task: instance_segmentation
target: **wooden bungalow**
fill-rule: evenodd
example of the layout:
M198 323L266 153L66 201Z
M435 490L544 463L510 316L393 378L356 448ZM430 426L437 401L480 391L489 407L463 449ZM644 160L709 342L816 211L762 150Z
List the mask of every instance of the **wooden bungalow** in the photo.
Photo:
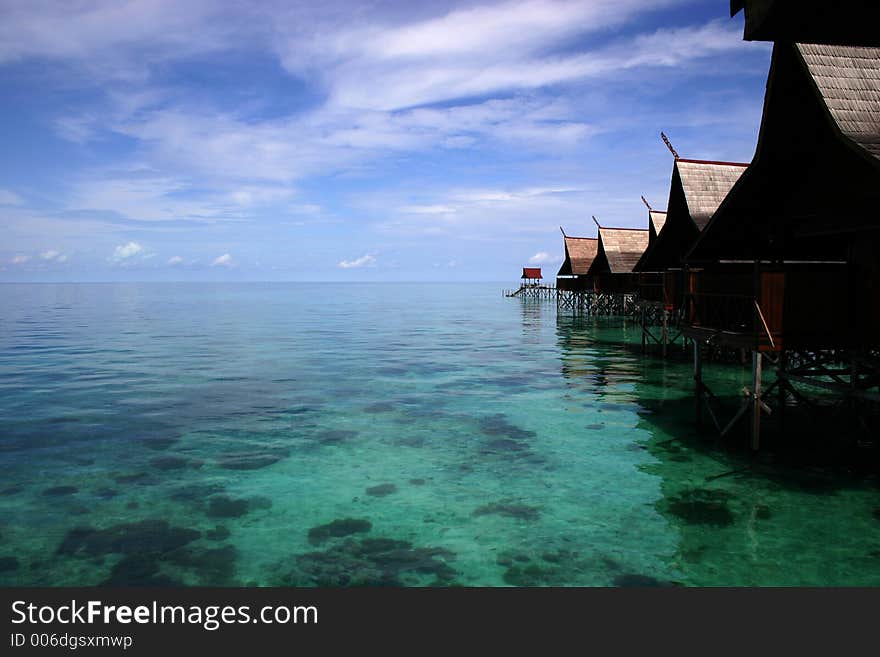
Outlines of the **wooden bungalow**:
M680 307L682 284L682 260L725 197L748 165L743 163L721 162L676 158L674 162L667 211L662 230L637 262L634 271L639 273L640 298L649 302L661 303L670 309ZM653 224L653 216L648 220Z
M880 47L880 4L874 0L837 0L833 2L826 0L731 0L730 7L731 17L743 9L745 17L744 39L749 41L758 40L767 41L869 46Z
M529 267L523 267L521 279L524 286L532 285L533 286L539 285L542 278L542 273L541 268Z
M557 274L556 284L557 290L578 291L586 291L592 289L592 283L587 274L598 251L598 238L589 238L566 236L563 230L565 258Z
M599 227L599 233L597 254L586 274L592 279L594 291L600 294L634 294L637 290L638 284L637 275L633 273L633 268L648 246L649 229L617 228Z
M755 159L725 198L685 259L688 271L684 331L699 343L711 342L752 351L754 380L750 396L753 421L753 447L757 446L761 399L761 354L777 352L778 391L784 400L787 380L834 388L848 396L880 400L880 391L874 392L880 378L880 209L880 48L775 43ZM699 347L695 349L695 376L699 393L705 392L699 373Z

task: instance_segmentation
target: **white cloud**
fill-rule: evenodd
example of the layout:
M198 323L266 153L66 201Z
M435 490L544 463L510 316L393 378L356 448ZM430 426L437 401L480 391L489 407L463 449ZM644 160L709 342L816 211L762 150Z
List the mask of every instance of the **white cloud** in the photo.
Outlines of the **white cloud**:
M699 85L684 88L680 82L700 67L735 61L745 49L764 46L742 43L739 23L724 20L633 35L653 22L642 15L658 8L691 0L451 0L423 3L383 0L363 8L338 0L316 3L149 0L83 1L63 6L51 0L6 2L0 22L0 62L48 60L46 88L62 80L64 89L89 91L52 120L56 132L76 144L112 137L114 161L61 181L72 194L61 203L71 216L21 218L3 227L19 235L9 251L37 254L49 241L72 253L111 248L135 236L131 221L164 221L162 226L137 227L137 231L190 231L181 220L200 220L199 231L227 230L209 225L222 219L269 218L290 223L292 214L308 214L311 221L345 221L377 184L389 198L364 218L371 229L449 236L454 239L521 241L521 255L553 245L534 237L563 225L592 230L586 212L616 213L621 190L553 183L595 180L592 148L604 142L594 136L613 129L627 136L613 146L615 155L633 151L637 127L673 125L688 113L676 102L634 102L641 98L686 97L688 106L727 125L742 118L741 107L710 99ZM234 102L223 102L224 88L189 87L170 65L176 60L203 66L203 53L265 57L268 49L291 75L293 94L259 93L264 80L242 80ZM111 263L139 262L151 254L135 241L114 248ZM333 212L317 205L330 186L297 181L340 173L333 183ZM376 265L375 254L338 262L342 269ZM0 189L0 205L25 205L16 193ZM357 194L344 184L351 177L372 178ZM625 83L630 104L621 111L616 95ZM405 168L398 192L386 172ZM215 258L213 266L233 266L230 254ZM669 178L665 170L657 186L659 198ZM519 189L510 180L541 181ZM699 132L700 145L709 144L709 131ZM672 21L692 21L683 12L674 14ZM24 208L3 208L5 216ZM219 244L237 242L225 234ZM554 157L567 151L577 157ZM439 264L451 256L437 254Z
M62 261L66 258L57 250L51 249L41 253L40 256L43 260L50 261Z
M543 251L537 253L528 259L529 264L555 264L562 261L562 256L555 256Z
M227 253L219 256L212 261L211 266L214 267L226 267L228 268L233 266L233 260L231 254Z
M28 2L4 3L3 20L0 24L0 62L14 61L29 57L44 57L56 59L69 66L74 64L92 78L138 81L148 76L149 64L161 64L170 59L228 46L229 32L236 28L243 33L240 25L222 25L217 19L223 14L223 4L205 0L190 0L182 3L175 0L116 0L110 3L93 1L59 4L50 0L33 0Z
M167 264L171 266L177 266L183 264L184 260L182 257L178 256L173 256L168 259Z
M131 217L168 219L238 213L245 207L283 202L294 194L289 182L315 175L351 170L362 163L374 163L379 158L431 148L456 148L482 141L491 144L525 146L540 151L575 147L600 130L580 120L578 108L561 101L524 97L497 99L445 108L420 108L395 112L333 107L324 107L298 115L268 120L247 120L233 115L164 109L146 112L111 125L113 131L137 140L152 163L159 168L222 181L232 180L238 187L218 198L208 198L200 204L181 198L188 190L182 179L145 172L137 176L100 176L78 194L80 208L113 209Z
M110 116L67 117L58 126L77 141L99 130L112 131L137 140L140 154L164 174L141 178L99 176L78 190L76 209L108 209L135 220L240 217L246 208L283 202L293 193L285 184L312 175L345 171L383 156L432 148L455 149L481 146L484 141L512 144L540 151L575 148L602 130L576 104L540 98L547 85L605 77L634 68L678 65L743 46L736 25L718 22L614 40L590 50L563 48L572 40L616 28L636 15L685 0L533 0L500 2L467 8L427 7L413 13L424 17L403 22L379 11L365 26L362 16L330 1L327 8L273 6L261 12L236 4L227 13L236 14L224 29L240 31L238 42L274 48L290 72L329 96L327 102L307 111L266 119L179 102L143 85L113 93ZM116 24L116 12L74 11L69 27L70 50L58 44L28 45L13 39L21 57L35 47L44 54L95 56L106 49L129 51L142 42L147 31L125 27L117 38L94 35L94 25ZM217 8L200 0L192 11L171 8L182 23L172 28L167 46L183 55L190 52L178 39L195 20L209 18L205 48L217 48ZM168 0L127 0L119 8L160 29L166 27ZM238 186L220 194L195 195L186 182L194 176L216 178ZM499 92L519 94L515 98L472 100ZM63 17L50 15L41 29L47 31ZM40 23L38 16L29 14L28 25ZM131 104L123 100L131 95L144 98ZM445 107L423 107L441 101ZM227 183L213 188L228 190Z
M0 206L6 205L7 206L13 206L22 205L24 202L22 198L17 194L9 190L4 189L0 189Z
M357 268L375 265L376 259L374 254L366 254L353 260L343 260L339 262L337 266L344 269Z
M483 190L471 190L459 192L452 195L456 200L467 203L518 203L541 197L551 197L583 192L583 188L563 186L557 187L532 187L510 190L487 189Z
M31 259L29 255L20 254L13 257L10 261L11 264L18 265L25 264Z
M644 39L619 39L586 52L566 47L576 40L612 30L637 16L669 5L682 4L685 0L517 0L456 9L438 16L396 25L380 22L343 25L334 29L320 26L310 40L294 29L279 28L278 46L283 65L299 77L312 70L320 70L334 107L392 110L514 90L537 89L569 81L607 75L636 66L670 66L714 52L742 47L739 26L714 22L708 31L697 28L660 31Z
M119 262L126 261L134 257L144 253L144 247L140 244L133 241L126 243L127 244L116 246L110 259L113 261Z

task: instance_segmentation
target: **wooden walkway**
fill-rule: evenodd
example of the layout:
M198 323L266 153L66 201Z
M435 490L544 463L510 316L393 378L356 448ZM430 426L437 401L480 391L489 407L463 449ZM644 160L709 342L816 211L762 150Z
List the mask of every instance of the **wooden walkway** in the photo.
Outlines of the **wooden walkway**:
M557 290L554 286L532 285L523 285L516 290L504 290L502 294L506 297L514 297L534 299L555 299Z

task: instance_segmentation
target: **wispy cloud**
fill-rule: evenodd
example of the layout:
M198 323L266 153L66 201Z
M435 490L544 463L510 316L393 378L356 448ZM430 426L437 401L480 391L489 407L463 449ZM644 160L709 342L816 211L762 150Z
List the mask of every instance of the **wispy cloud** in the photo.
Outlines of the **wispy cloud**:
M21 265L26 263L32 258L28 255L20 254L16 255L10 259L10 263L14 265Z
M40 254L41 259L45 261L50 261L63 262L66 260L66 256L59 251L54 249L49 250L45 251Z
M435 204L433 205L410 205L399 208L399 211L404 214L416 214L439 215L455 213L456 209L449 205L443 205Z
M178 266L184 263L184 259L180 256L173 256L168 259L167 264L171 266Z
M211 263L211 267L222 267L229 268L233 266L234 262L232 257L230 253L226 253L215 258Z
M682 0L514 0L453 9L441 14L405 24L387 24L380 20L370 24L356 23L306 39L288 23L280 23L276 40L283 64L297 76L319 65L331 94L331 103L340 106L392 110L459 98L474 97L505 90L537 88L592 74L601 66L558 51L577 38L610 30L640 14L678 3Z
M372 200L364 198L364 203L369 203L378 211L385 207L397 208L390 217L383 218L378 225L387 234L426 235L461 240L510 239L516 236L537 235L557 232L559 224L576 225L584 223L584 208L590 203L595 203L605 192L597 186L558 184L557 185L497 188L463 188L438 191L436 195L425 199L424 204L414 205L396 202L393 196L384 195ZM437 212L428 211L416 212L420 208L438 208Z
M367 254L352 260L343 260L338 263L337 267L344 269L360 268L374 265L376 262L376 256L372 254Z
M0 206L16 206L21 205L25 202L19 195L9 190L4 189L0 189Z
M144 80L149 75L149 62L158 66L170 59L226 48L231 26L220 21L223 15L223 4L205 0L192 0L182 3L171 0L117 0L110 3L87 1L60 6L50 0L35 0L31 2L5 3L4 19L0 25L0 63L35 57L49 58L78 66L84 73L94 78L134 81Z
M530 257L528 261L531 264L537 264L541 265L556 264L561 262L563 258L558 255L552 255L545 251L541 251Z
M479 146L481 142L516 144L540 151L575 147L604 129L584 116L582 108L535 93L553 84L615 76L622 70L675 66L742 46L735 27L719 22L620 38L593 48L570 48L579 39L616 27L637 16L684 0L600 0L584 1L530 0L448 10L423 20L395 24L382 21L340 20L346 12L332 13L333 21L316 15L309 39L300 30L307 8L289 12L273 6L276 19L270 27L263 19L272 12L249 12L236 7L243 37L254 39L253 45L270 42L291 74L328 90L327 101L311 110L268 119L167 101L156 104L156 94L148 89L139 93L147 100L132 104L116 101L109 121L100 114L63 120L64 130L78 141L107 130L138 140L143 155L165 172L180 171L186 175L159 175L140 179L99 177L79 191L76 207L111 210L135 219L218 218L254 204L285 200L292 193L289 188L244 186L219 198L194 195L184 178L193 174L237 181L288 182L339 171L397 153ZM114 51L135 49L145 35L140 30L122 29L116 38L99 38L89 47L95 25L115 24L115 12L78 12L70 21L71 44L23 46L11 48L22 57L33 48L69 57L100 56L106 47ZM163 28L166 2L155 0L127 7L134 15ZM209 3L197 2L191 11L172 10L181 22L220 18ZM165 43L172 52L191 53L177 36ZM209 24L202 49L218 47ZM26 24L38 22L34 14ZM170 34L183 34L180 26Z
M242 206L253 204L257 191L239 192L240 197L235 197L236 192L208 192L196 189L182 177L163 175L143 168L122 172L85 172L83 180L78 181L74 189L74 195L70 202L70 209L77 211L109 211L127 219L142 221L198 221L240 218Z
M536 89L578 80L600 78L638 67L670 67L742 46L737 27L717 20L702 26L657 31L634 38L624 38L585 52L557 52L559 46L573 37L604 30L652 7L646 2L551 2L503 3L473 10L461 10L438 19L388 32L376 27L374 35L336 39L346 45L329 66L331 101L338 106L392 110L516 90ZM367 81L378 79L385 80L381 87ZM461 42L457 31L466 33ZM531 20L537 24L522 28ZM535 16L543 16L543 21L535 21Z

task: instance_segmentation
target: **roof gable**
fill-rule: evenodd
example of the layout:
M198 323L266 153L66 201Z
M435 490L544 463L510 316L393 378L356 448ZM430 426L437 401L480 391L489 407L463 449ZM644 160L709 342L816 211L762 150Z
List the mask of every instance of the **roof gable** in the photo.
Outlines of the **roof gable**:
M609 272L613 274L631 273L648 244L648 229L599 228L600 252L607 264ZM594 262L600 261L598 257Z
M675 165L679 175L685 200L690 217L700 231L704 228L747 166L747 164L713 162L678 159Z
M634 271L662 271L668 268L680 266L682 258L690 248L748 165L740 163L682 159L676 159L673 168L666 218L662 231L650 244L635 266Z
M566 258L559 272L560 275L585 275L588 271L598 251L598 238L586 238L565 236L564 239Z

